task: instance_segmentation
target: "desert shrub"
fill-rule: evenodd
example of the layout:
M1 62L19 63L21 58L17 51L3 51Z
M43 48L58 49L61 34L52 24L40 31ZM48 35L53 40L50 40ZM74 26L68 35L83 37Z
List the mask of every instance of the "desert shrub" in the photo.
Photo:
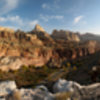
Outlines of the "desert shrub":
M68 62L65 64L67 65L65 66L70 68L71 67L71 63L69 62Z
M75 66L73 66L73 71L77 71L77 67Z

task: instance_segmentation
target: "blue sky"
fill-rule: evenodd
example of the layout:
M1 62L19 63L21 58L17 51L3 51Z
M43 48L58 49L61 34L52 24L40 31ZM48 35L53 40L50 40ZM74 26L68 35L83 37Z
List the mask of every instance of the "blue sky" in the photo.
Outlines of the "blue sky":
M43 28L44 27L47 32L51 33L53 29L57 29L59 30L61 29L74 31L78 31L82 33L87 32L95 33L96 34L100 34L100 0L0 0L0 26L10 27L16 29L21 29L26 31L31 30L33 29L36 24L40 24Z

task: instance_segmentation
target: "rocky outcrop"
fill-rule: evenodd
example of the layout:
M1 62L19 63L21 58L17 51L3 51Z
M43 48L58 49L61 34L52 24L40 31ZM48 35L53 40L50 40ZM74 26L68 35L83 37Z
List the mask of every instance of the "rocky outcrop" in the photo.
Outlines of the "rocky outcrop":
M21 88L23 89L17 89L15 83L15 82L11 81L13 82L8 81L10 82L2 82L0 85L0 100L1 100L1 97L4 100L71 100L69 99L74 100L100 100L100 83L98 83L86 86L81 86L81 85L77 83L72 81L68 81L60 79L61 80L59 80L53 85L53 89L54 93L49 92L47 88L44 86L39 86L34 89L27 89Z
M11 32L9 33L14 33L14 30L10 28L5 27L1 27L0 25L0 33L2 31Z
M12 70L16 70L20 69L20 68L23 64L20 58L18 57L1 57L0 60L0 70L8 72L8 71Z
M12 52L10 54L6 54L9 56L4 56L2 57L1 55L0 60L0 70L5 71L7 71L14 70L12 71L20 69L23 65L27 66L32 65L36 67L40 67L46 64L52 56L52 50L46 50L46 52L44 48L44 50L40 48L38 48L34 49L31 53L30 55L30 52L26 51L26 53L24 50L22 54L21 52L21 56L14 56L13 57ZM14 55L16 55L15 52Z
M49 46L51 46L56 43L54 41L49 34L39 25L37 25L36 24L35 29L28 33L33 34L35 34L38 38L44 42L44 45Z
M13 92L11 91L14 91L17 87L14 81L3 81L5 82L0 82L0 97L5 96L11 93Z
M80 40L80 38L78 37L79 36L74 33L69 31L59 30L61 31L54 30L51 36L53 39L58 40L63 40L70 41L79 42Z
M45 32L45 30L38 24L37 24L34 29L34 31L41 32Z
M81 87L78 83L71 81L69 81L60 79L54 84L53 89L53 90L55 93L60 92L74 92L74 88L81 88Z
M66 94L66 95L70 93L71 94L66 97L73 100L75 99L78 100L99 100L100 98L100 83L93 84L88 86L82 86L79 84L75 82L63 80L59 80L55 83L54 88L54 92L56 88L56 92L60 93L59 92L61 93L59 94L60 96L63 95L63 92L67 93ZM63 99L65 100L67 98Z

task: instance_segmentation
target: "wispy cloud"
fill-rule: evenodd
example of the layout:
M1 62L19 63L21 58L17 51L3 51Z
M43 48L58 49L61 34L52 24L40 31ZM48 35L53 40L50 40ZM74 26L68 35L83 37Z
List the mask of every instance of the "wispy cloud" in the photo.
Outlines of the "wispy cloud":
M39 20L32 20L34 21L30 21L29 24L30 27L33 28L33 26L39 23Z
M41 7L46 10L50 10L54 11L56 9L60 8L60 1L62 0L53 0L52 4L50 3L43 3Z
M49 9L50 8L48 4L44 3L42 5L43 10L44 9Z
M74 18L74 24L76 24L80 22L84 17L85 16L78 16Z
M0 22L1 26L2 24L6 26L7 26L9 22L10 24L9 28L10 27L16 29L20 28L23 29L28 30L29 29L33 29L35 25L39 23L39 20L33 20L35 19L32 20L24 19L17 15L16 16L12 16L0 17Z
M61 20L65 17L62 15L50 15L52 16L46 15L42 15L41 13L40 17L41 19L47 22L50 20L54 19L55 20Z
M9 22L16 23L20 25L21 25L23 24L23 20L19 17L21 16L9 16L5 17L0 17L0 23L4 22L3 23Z
M0 1L0 5L3 5L1 6L0 7L0 15L5 14L15 9L15 7L16 9L18 5L20 0L2 0Z

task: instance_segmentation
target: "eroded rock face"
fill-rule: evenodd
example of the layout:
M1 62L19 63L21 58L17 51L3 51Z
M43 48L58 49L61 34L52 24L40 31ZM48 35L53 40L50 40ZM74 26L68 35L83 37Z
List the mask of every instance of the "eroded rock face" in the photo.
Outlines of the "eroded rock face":
M35 30L33 31L44 32L46 31L38 24L37 24L34 29Z
M29 33L35 35L42 41L43 41L44 45L49 46L51 46L55 44L54 40L52 38L48 33L44 31L45 32L41 31L36 31L34 30Z
M80 38L78 37L79 36L74 33L69 31L59 30L61 31L54 30L51 36L53 37L51 38L54 38L56 40L61 40L72 41L79 42L80 40Z
M36 35L32 34L28 34L24 32L20 31L18 31L14 33L6 32L7 31L4 31L0 32L0 69L3 71L15 70L19 69L22 65L30 66L28 65L41 66L42 66L47 63L50 58L51 58L52 54L52 49L47 49L44 45L43 43Z
M10 70L16 70L20 69L20 67L24 64L20 61L22 60L18 57L1 57L0 60L0 70L8 72Z
M40 67L46 64L52 56L52 50L46 50L46 52L44 48L44 50L40 48L35 48L37 49L33 49L33 50L30 55L30 52L26 51L27 52L23 51L23 53L22 53L18 51L18 52L22 54L23 55L19 56L17 54L17 57L15 52L13 56L12 52L7 56L1 56L0 59L0 70L5 71L7 71L14 70L12 71L20 69L23 65L27 66L32 65L36 67Z
M7 32L14 33L14 30L10 28L2 27L0 25L0 31L6 31Z
M95 41L91 41L93 40L89 41L86 43L89 53L91 54L95 53L97 45L97 42Z
M62 67L62 65L63 61L75 59L95 53L99 47L97 47L97 43L94 41L90 41L82 43L78 41L80 41L78 36L72 32L66 31L60 30L62 31L57 31L55 30L51 36L47 33L45 32L41 26L37 25L33 31L27 33L20 30L17 31L13 33L14 32L7 31L2 29L2 31L0 31L0 69L3 71L15 70L19 69L22 65L27 65L25 66L33 65L37 67L40 67L46 64L47 64L52 67L54 66L57 67Z

